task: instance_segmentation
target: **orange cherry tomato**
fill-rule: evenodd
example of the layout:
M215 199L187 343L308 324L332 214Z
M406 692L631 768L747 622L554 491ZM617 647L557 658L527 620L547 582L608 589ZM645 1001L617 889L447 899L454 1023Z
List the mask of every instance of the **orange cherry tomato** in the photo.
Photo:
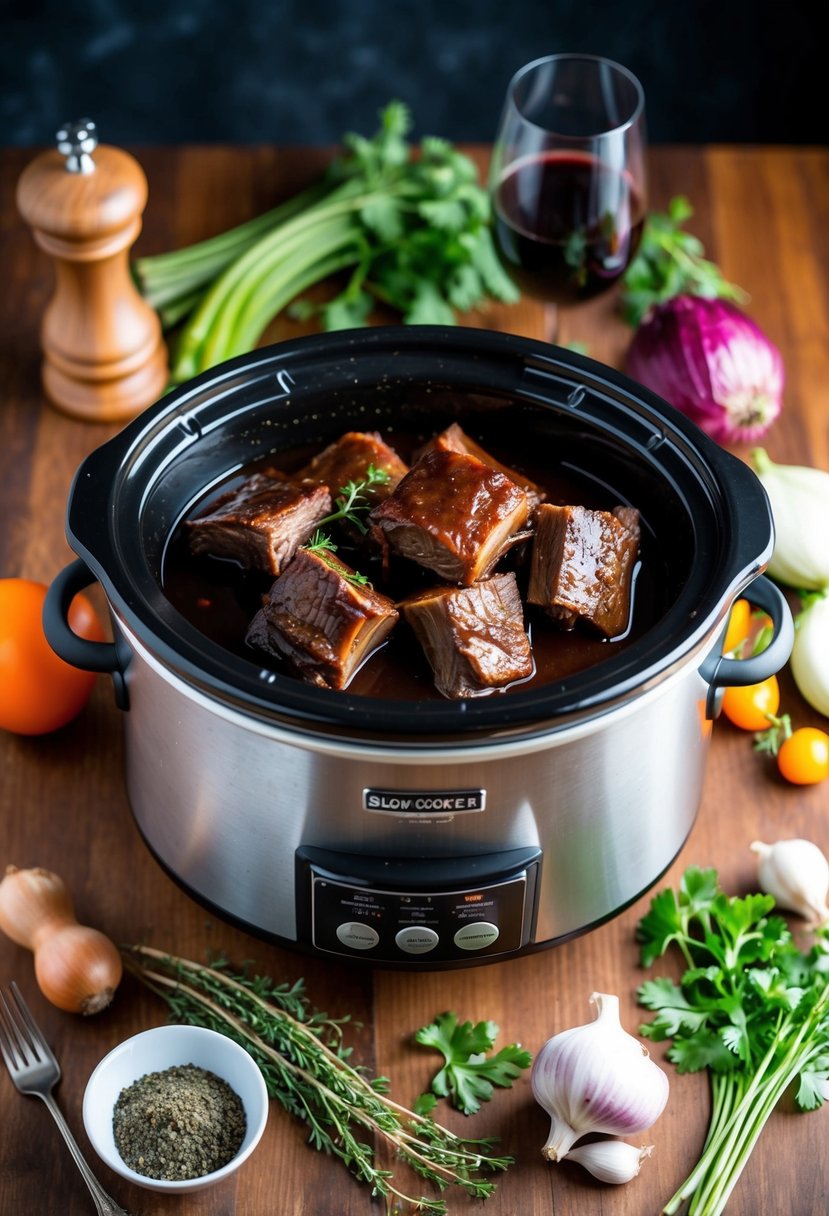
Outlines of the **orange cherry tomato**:
M748 599L740 598L733 604L729 618L726 634L723 645L723 652L728 655L747 639L751 630L752 618L752 610Z
M779 771L786 780L795 784L816 784L829 778L829 734L819 729L810 727L803 727L795 730L780 746L777 757Z
M57 656L46 639L42 624L42 614L47 588L44 584L20 578L0 578L0 728L23 735L38 735L51 732L65 725L77 716L88 700L97 675L69 665ZM105 636L99 617L89 600L79 593L70 606L68 621L73 632L89 640L103 641Z
M725 690L722 703L722 711L733 724L742 729L755 732L766 730L777 713L780 702L779 682L774 674L757 684L740 687L730 687Z

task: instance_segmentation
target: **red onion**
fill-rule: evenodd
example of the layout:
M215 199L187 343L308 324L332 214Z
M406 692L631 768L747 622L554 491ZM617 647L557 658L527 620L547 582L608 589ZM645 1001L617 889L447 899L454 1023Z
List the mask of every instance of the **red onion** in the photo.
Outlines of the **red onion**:
M676 297L654 307L634 334L627 356L627 371L632 377L664 398L719 442L752 442L763 436L781 412L784 369L779 351L752 320L730 301L684 295Z

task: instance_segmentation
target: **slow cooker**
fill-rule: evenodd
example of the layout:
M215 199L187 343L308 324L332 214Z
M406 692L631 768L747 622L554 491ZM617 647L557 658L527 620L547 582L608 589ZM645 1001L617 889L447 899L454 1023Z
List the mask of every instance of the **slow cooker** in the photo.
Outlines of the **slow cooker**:
M124 720L127 794L139 830L157 860L196 900L255 935L299 950L386 967L433 969L486 963L554 945L615 915L653 885L680 851L697 815L712 724L725 686L754 683L782 667L792 646L793 624L784 597L762 574L773 549L773 524L765 491L752 471L659 398L618 372L570 350L484 330L393 326L305 337L240 356L174 390L85 458L74 479L67 508L67 537L78 558L52 582L45 610L45 631L56 653L77 666L111 673ZM458 701L363 696L311 686L215 643L174 607L164 589L164 564L174 530L202 495L251 463L303 444L323 445L349 429L432 433L454 420L486 446L518 436L537 461L570 464L615 501L638 506L662 600L657 618L639 637L589 668L541 687ZM763 653L742 662L722 654L722 639L732 603L743 592L772 616L775 638ZM112 614L113 642L92 643L73 635L66 620L72 596L95 579L102 585Z

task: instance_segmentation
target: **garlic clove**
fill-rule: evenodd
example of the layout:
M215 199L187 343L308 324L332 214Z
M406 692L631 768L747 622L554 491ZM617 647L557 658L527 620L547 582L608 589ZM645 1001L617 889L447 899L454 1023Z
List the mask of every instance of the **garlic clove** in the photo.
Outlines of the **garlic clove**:
M653 1153L653 1145L637 1147L620 1140L605 1140L576 1146L566 1154L565 1159L577 1162L598 1180L612 1184L622 1184L630 1181L639 1174L642 1161Z
M667 1101L669 1085L666 1073L651 1060L643 1044L621 1027L618 996L594 992L590 999L598 1010L594 1022L561 1032L547 1041L535 1057L531 1077L534 1098L551 1116L550 1133L541 1153L549 1161L560 1161L581 1137L591 1132L619 1135L635 1135L648 1129L661 1114Z
M829 921L829 907L826 902L829 891L829 862L818 846L807 840L795 838L770 844L755 840L749 848L758 855L758 879L762 890L773 897L780 907L796 913L815 925Z

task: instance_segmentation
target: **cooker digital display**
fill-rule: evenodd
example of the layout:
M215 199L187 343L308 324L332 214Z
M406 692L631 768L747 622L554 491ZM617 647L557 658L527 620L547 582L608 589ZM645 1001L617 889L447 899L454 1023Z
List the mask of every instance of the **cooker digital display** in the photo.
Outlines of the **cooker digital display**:
M373 962L404 965L421 958L431 966L514 952L530 940L535 917L537 875L541 854L539 848L507 851L478 857L407 859L385 859L345 854L304 846L297 851L298 926L301 939L323 951Z

